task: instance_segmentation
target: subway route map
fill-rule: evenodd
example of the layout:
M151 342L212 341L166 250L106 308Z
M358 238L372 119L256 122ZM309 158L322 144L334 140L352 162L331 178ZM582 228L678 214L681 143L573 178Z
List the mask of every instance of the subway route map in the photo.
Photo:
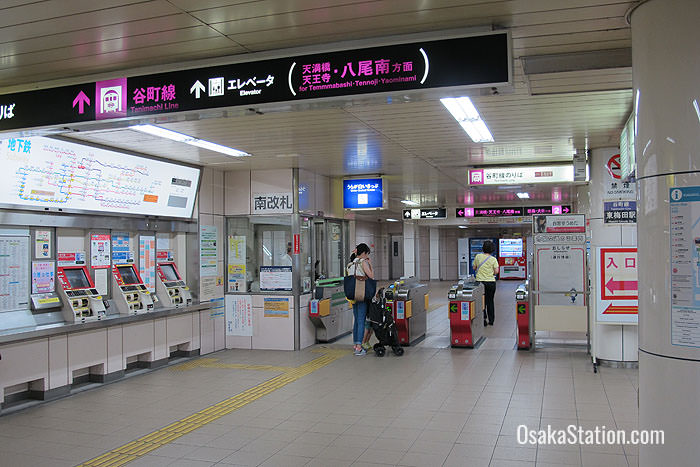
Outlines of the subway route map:
M147 215L184 218L191 217L197 191L200 169L44 137L14 138L0 141L0 160L3 169L0 173L0 204L66 209L70 210Z

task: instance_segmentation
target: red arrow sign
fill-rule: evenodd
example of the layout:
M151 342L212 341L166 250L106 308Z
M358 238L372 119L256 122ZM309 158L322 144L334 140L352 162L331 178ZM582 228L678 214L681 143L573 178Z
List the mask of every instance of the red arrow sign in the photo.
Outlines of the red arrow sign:
M609 305L603 313L604 314L638 314L638 306L633 305L629 306L619 306Z
M78 105L79 114L83 114L84 112L84 106L86 105L90 106L90 100L85 93L81 90L73 101L72 106L74 108Z
M638 281L615 281L611 278L606 284L606 288L611 292L618 290L623 290L638 291Z

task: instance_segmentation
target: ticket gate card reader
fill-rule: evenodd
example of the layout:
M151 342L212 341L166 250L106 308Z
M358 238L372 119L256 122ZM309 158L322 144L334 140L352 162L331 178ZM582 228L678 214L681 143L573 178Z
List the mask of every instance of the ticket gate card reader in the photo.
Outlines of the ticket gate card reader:
M448 311L450 326L450 342L452 347L468 347L473 348L484 338L483 333L483 329L484 285L471 281L467 281L461 280L448 291Z
M87 266L59 266L57 269L57 275L60 286L58 289L59 295L64 303L62 310L65 321L69 323L78 323L99 320L106 316L106 310L103 298L98 292L93 283L88 272Z
M399 341L402 346L407 346L415 343L425 337L427 325L427 313L425 307L425 296L428 292L426 284L421 284L416 278L411 278L407 279L402 279L389 286L385 294L387 301L387 306L391 306L393 313L398 335Z
M309 317L316 329L316 340L319 342L329 342L352 332L353 318L351 306L345 297L343 283L343 277L331 279L321 279L316 281L315 288L315 298L309 302Z
M515 293L516 297L516 319L517 341L517 348L527 350L532 347L532 342L531 333L533 329L531 318L531 309L529 297L528 284L527 280L525 283L519 285Z
M112 266L113 295L117 310L123 315L129 315L153 311L154 303L151 295L144 284L135 268L133 264L121 264Z
M157 262L157 268L156 295L165 307L171 307L186 306L192 304L192 296L189 288L182 279L176 267L174 262Z

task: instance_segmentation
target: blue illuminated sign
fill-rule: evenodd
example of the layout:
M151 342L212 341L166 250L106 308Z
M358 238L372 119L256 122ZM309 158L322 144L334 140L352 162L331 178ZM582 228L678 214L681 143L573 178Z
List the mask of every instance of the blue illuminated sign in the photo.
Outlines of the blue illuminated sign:
M360 209L383 208L383 180L380 178L373 178L371 179L346 179L343 183L343 197L345 209Z

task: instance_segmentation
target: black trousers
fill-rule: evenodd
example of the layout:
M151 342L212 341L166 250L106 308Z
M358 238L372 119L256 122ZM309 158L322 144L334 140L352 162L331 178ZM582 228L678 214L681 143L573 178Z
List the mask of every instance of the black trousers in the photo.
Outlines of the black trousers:
M496 281L490 282L480 282L484 285L485 291L485 301L484 320L487 321L488 320L489 325L493 325L495 316L495 311L494 298L496 290Z

